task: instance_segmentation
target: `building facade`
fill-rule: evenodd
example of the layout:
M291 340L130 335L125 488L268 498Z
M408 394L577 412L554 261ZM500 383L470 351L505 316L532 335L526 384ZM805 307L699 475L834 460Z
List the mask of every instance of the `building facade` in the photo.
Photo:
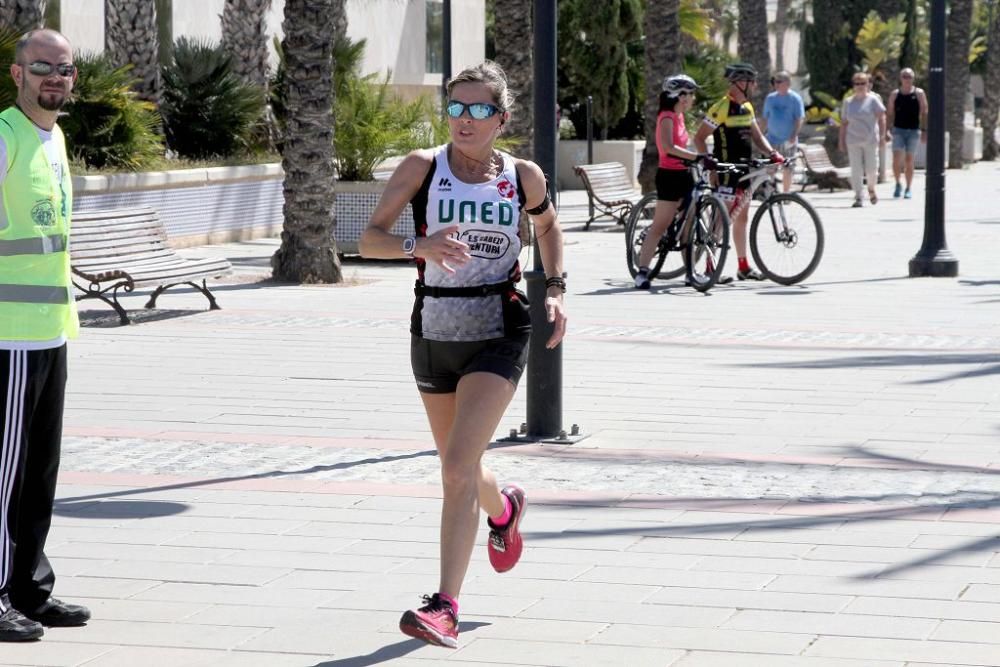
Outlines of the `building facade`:
M349 38L367 40L363 64L363 74L391 72L393 84L403 93L425 92L439 89L442 83L442 0L346 0ZM224 0L148 0L156 2L161 26L160 32L175 39L182 36L218 41L221 37L221 22ZM82 51L102 51L104 43L104 0L50 0L50 4L59 5L50 11L57 20L51 21L69 38L76 49ZM451 0L452 28L452 73L483 60L485 51L485 0ZM285 0L274 0L268 18L269 33L281 39Z

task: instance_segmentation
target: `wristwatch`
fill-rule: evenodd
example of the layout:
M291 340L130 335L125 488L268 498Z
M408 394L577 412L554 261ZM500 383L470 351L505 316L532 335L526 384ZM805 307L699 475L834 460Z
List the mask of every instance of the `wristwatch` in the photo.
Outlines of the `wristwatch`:
M402 245L402 249L405 255L412 257L414 253L416 244L416 237L411 236L404 239Z

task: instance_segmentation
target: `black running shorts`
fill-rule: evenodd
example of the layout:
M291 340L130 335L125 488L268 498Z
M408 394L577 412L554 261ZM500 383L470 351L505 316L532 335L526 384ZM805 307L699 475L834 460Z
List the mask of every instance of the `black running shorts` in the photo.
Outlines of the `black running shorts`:
M419 391L426 393L454 393L460 378L468 373L487 372L501 376L517 386L526 364L529 334L525 333L516 336L482 341L458 342L429 340L418 336L411 336L411 364Z
M689 170L674 170L658 168L655 179L657 199L663 201L680 201L689 196L694 186L694 182Z

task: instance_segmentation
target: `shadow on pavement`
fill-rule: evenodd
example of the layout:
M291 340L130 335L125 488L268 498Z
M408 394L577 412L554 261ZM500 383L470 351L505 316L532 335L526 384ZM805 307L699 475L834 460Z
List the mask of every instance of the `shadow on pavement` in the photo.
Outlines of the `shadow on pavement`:
M969 370L956 372L938 377L910 381L906 384L918 385L933 384L961 379L1000 374L1000 364L995 353L967 353L949 354L945 353L927 354L906 353L893 355L878 355L823 359L809 361L748 364L749 367L795 369L829 369L913 366L922 367L962 364L975 367Z
M423 642L415 639L411 639L383 647L368 655L349 657L318 663L313 667L367 667L400 658L428 645ZM460 622L459 628L460 632L468 632L480 627L491 625L490 623L478 622ZM440 651L450 651L442 647Z
M192 507L188 504L168 501L114 501L98 502L78 501L74 499L60 499L55 502L54 513L63 516L71 515L78 518L113 519L128 519L133 518L144 519L171 516L183 513ZM84 509L79 508L86 505Z
M904 519L928 520L942 513L955 510L976 510L1000 508L1000 494L995 490L964 488L957 492L908 494L832 495L774 499L775 503L786 506L789 501L802 503L803 507L822 504L867 504L856 511L800 516L793 515L766 519L642 527L640 536L656 538L706 536L719 533L765 531L781 531ZM864 580L883 577L940 563L959 553L995 551L1000 543L1000 535L976 539L957 547L932 550L927 556L850 577ZM926 461L881 454L862 447L844 447L844 455L884 463L891 469L972 473L994 476L1000 474L999 469ZM715 510L723 509L726 503L744 506L758 498L721 497L711 498L683 497L644 497L620 501L617 506L666 508L674 500L680 508L691 509L692 504L704 501ZM557 533L525 532L524 537L540 541L615 535L635 535L637 530L634 526L621 528L569 529ZM746 465L747 461L728 459L715 461L698 457L698 462L726 465ZM572 506L608 506L607 502L573 501ZM874 507L870 504L911 501L908 506ZM783 464L800 469L804 464L789 463ZM911 504L917 498L926 501L921 504ZM649 461L637 461L636 465L649 465Z
M265 479L272 479L296 475L305 475L313 473L353 468L357 466L391 462L429 456L437 456L437 450L425 450L413 453L387 456L376 458L370 458L327 465L318 465L303 469L286 471L282 470L236 476L195 480L151 487L147 487L100 493L59 499L58 503L74 503L84 501L122 497L161 491L194 488L243 481Z
M209 311L205 310L182 310L142 309L128 310L128 315L132 320L132 325L137 325L152 322L176 319L201 314ZM128 326L121 324L118 314L109 309L105 311L97 310L79 311L80 324L82 327L95 328L114 328Z

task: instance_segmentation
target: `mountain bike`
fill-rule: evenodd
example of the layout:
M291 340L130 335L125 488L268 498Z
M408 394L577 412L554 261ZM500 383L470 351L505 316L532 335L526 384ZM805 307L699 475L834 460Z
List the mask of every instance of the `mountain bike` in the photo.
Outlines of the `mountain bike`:
M649 268L650 280L660 277L671 279L687 273L687 283L698 291L707 292L720 278L729 246L730 234L730 218L725 203L714 194L709 178L710 171L694 163L691 168L695 170L695 185L690 197L682 205L659 241ZM642 246L653 222L657 193L647 193L631 211L625 228L626 260L630 273L634 278L639 269L638 260ZM718 170L724 173L736 169L739 165L719 164Z
M813 207L797 193L783 193L779 191L776 174L781 167L767 160L752 160L738 168L743 174L740 182L761 201L752 219L749 230L749 243L754 262L764 276L779 284L790 285L803 281L813 273L821 261L825 240L822 222ZM784 164L790 169L796 158L792 157Z

